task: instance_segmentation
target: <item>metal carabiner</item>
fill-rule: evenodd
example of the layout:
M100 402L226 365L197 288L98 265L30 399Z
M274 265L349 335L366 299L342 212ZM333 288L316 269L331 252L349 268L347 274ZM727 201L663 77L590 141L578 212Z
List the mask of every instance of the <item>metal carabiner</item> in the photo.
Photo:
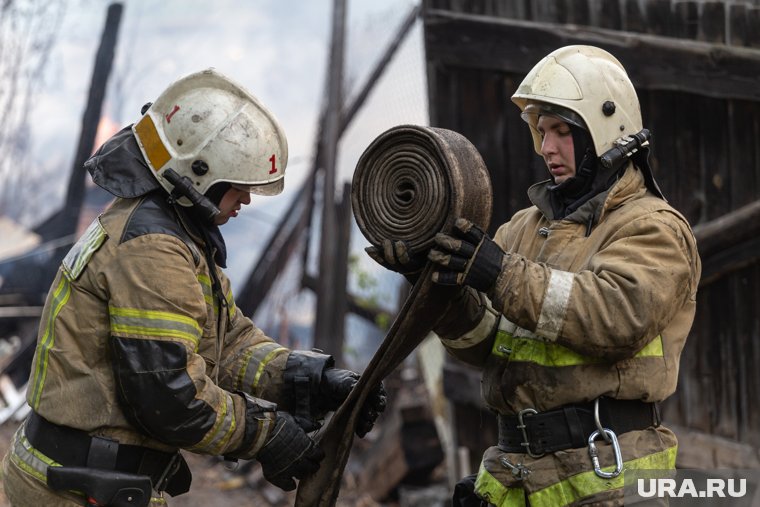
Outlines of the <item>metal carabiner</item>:
M623 470L623 461L619 443L615 434L612 430L603 427L602 432L596 430L588 437L588 452L594 467L594 471L599 478L608 479L615 478L621 474ZM599 454L595 442L596 438L604 434L610 438L613 449L616 467L613 472L604 472L601 468L599 461Z
M594 402L594 418L596 426L599 431L607 443L611 443L611 440L608 435L604 432L604 428L601 423L599 413L600 398L596 398Z

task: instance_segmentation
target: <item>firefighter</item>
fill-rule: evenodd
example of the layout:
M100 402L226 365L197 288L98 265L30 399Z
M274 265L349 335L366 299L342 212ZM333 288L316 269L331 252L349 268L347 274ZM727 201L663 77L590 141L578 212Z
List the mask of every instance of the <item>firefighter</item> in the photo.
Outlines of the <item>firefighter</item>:
M170 85L153 104L147 105L139 121L114 135L85 164L95 182L118 198L90 226L65 257L50 289L43 314L26 397L32 411L16 432L3 464L6 495L14 506L137 505L166 506L166 495L175 496L189 490L191 474L179 450L260 462L265 479L285 490L295 489L295 481L316 470L324 454L307 433L317 429L326 413L339 407L358 380L357 373L336 368L331 356L315 352L291 351L264 334L236 307L226 274L226 247L218 226L232 218L254 195L274 195L282 192L288 155L285 134L273 115L251 93L211 68L185 77ZM360 438L368 432L385 405L385 392L380 384L366 401L356 431Z
M519 211L497 230L493 239L466 220L458 219L451 235L439 234L427 258L437 264L431 279L439 284L461 286L454 308L435 329L447 350L456 357L482 369L482 394L487 405L498 417L499 441L485 451L478 473L461 481L455 489L454 506L500 506L622 505L625 475L638 469L671 470L676 466L677 439L661 422L657 404L672 394L676 387L680 355L693 321L701 266L692 232L685 218L665 201L648 163L649 131L643 128L638 97L621 63L606 51L590 46L567 46L550 53L529 72L512 97L530 129L535 149L547 166L549 178L527 189L533 206ZM418 267L405 253L401 241L385 252L386 265Z

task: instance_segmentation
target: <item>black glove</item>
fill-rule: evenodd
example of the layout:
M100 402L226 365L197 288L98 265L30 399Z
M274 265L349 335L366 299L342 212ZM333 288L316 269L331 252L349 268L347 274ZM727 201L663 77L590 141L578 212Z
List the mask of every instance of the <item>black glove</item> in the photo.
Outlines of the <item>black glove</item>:
M437 246L430 250L427 258L440 266L431 276L433 282L443 285L466 285L472 287L481 292L488 293L493 287L502 268L502 263L505 253L479 228L467 219L457 218L451 235L440 233L436 234L434 240Z
M317 445L301 428L287 412L277 411L274 423L274 427L271 431L268 440L257 454L256 459L261 463L264 477L271 483L286 491L292 491L296 486L295 479L300 480L318 470L320 461L325 457L324 453Z
M417 281L426 263L426 258L422 255L410 255L408 245L404 240L385 239L382 244L382 248L371 246L364 249L371 258L385 268L399 273L405 276L408 281L413 284Z
M288 357L283 375L283 380L286 386L285 395L286 405L293 414L296 421L307 433L320 429L324 417L327 413L336 410L345 400L358 381L360 375L349 370L335 368L332 356L312 351L292 351ZM384 411L386 404L386 393L381 382L368 396L359 415L356 432L359 437L363 437L372 427L380 412Z
M329 411L335 411L345 400L358 381L360 376L353 371L334 368L326 368L323 373L320 388L322 406ZM387 394L381 381L367 397L358 416L357 426L355 432L361 439L371 430L380 413L385 409L387 402Z

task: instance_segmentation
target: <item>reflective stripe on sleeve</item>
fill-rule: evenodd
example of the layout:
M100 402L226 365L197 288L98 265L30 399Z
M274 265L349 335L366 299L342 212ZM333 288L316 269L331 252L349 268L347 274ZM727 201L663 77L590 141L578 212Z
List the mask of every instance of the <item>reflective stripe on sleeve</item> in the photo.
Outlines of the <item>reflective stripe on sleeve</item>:
M259 386L260 379L268 363L281 353L286 353L290 350L274 342L262 342L251 347L245 354L243 360L243 364L236 378L235 388L255 395L256 390Z
M216 455L221 454L224 448L232 436L237 426L235 418L234 403L232 396L228 393L224 393L223 403L217 412L217 417L213 427L202 441L189 450Z
M95 252L100 248L107 238L107 234L97 217L88 227L84 233L70 250L62 261L62 265L64 273L71 281L76 280L80 275Z
M561 330L572 289L575 277L574 273L551 269L549 283L546 293L536 329L537 334L551 341L556 340Z
M228 314L230 321L235 316L236 308L234 299L231 288L227 292L225 296L227 302L228 308Z
M258 423L256 437L253 445L250 451L250 455L254 455L263 447L266 442L270 432L270 428L273 423L274 412L269 412L263 417L257 420Z
M489 299L485 298L486 304L486 308L482 318L476 327L459 337L454 339L446 339L440 338L445 347L452 349L462 349L472 347L491 337L496 322L499 318Z
M201 328L195 320L184 315L168 312L109 306L110 321L112 334L123 335L137 335L161 338L169 338L189 342L193 351L197 351L202 332Z
M40 400L47 373L49 353L55 342L55 322L60 312L67 302L71 293L71 288L68 280L65 276L61 276L59 285L54 291L50 306L51 311L47 317L45 324L44 332L38 343L36 353L37 357L33 375L31 396L29 396L30 406L36 410L39 406Z
M215 307L213 296L211 281L209 277L203 274L198 274L197 278L202 288L202 290L206 304Z
M600 363L603 359L585 356L559 344L545 341L534 333L524 329L507 320L502 318L491 353L511 361L532 362L543 366L556 367ZM662 337L658 335L633 357L639 358L646 357L664 357Z
M198 274L197 279L201 286L205 302L214 309L214 313L217 314L217 306L214 300L211 279L206 274ZM236 307L231 288L225 293L225 298L227 302L229 319L232 319L235 315L236 311Z

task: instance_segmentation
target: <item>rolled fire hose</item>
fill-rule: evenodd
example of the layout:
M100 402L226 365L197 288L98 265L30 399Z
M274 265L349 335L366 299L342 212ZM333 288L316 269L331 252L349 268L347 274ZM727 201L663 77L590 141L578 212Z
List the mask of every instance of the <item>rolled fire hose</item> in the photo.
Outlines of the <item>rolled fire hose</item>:
M371 244L381 248L384 239L401 239L407 242L410 254L426 256L437 232L450 232L457 217L464 217L486 230L490 221L492 205L492 193L489 173L478 151L464 136L450 130L412 125L401 125L384 132L372 142L359 159L352 182L352 207L359 229ZM380 346L347 399L334 414L318 437L320 446L326 455L318 471L299 482L295 507L333 507L337 501L343 472L352 446L358 414L369 393L417 347L445 312L454 290L431 283L432 264L427 263Z

